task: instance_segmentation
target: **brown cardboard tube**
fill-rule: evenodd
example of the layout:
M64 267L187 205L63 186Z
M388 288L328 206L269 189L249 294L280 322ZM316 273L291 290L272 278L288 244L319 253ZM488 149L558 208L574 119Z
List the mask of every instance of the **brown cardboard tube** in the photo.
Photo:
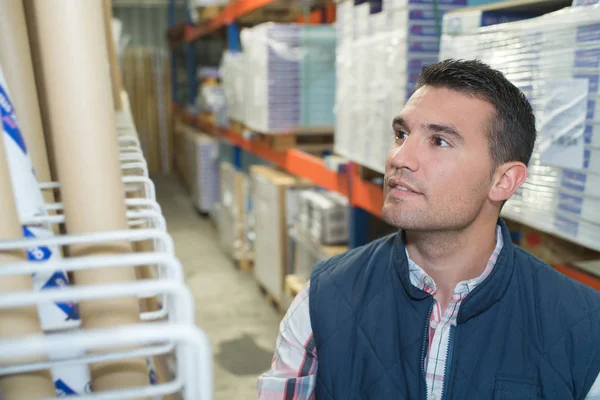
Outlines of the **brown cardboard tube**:
M3 131L0 127L0 181L0 224L0 240L12 240L22 238L22 231L17 212L8 165L5 154ZM4 376L0 377L0 392L4 400L14 400L43 398L55 396L54 386L48 370L33 374L21 374ZM16 309L0 309L0 339L7 338L14 338L39 334L43 334L36 306ZM3 277L0 281L0 297L3 292L28 291L33 291L33 284L30 274L17 276ZM23 261L27 258L22 250L12 252L0 252L0 264ZM17 362L40 361L41 357L29 357L25 359L13 360Z
M0 62L11 93L11 99L15 108L21 130L37 177L39 182L47 182L51 181L48 159L35 81L23 4L22 0L0 0ZM44 196L46 202L54 202L54 197L52 191L45 191Z
M29 0L28 18L32 16L35 26L38 55L43 82L43 102L52 134L54 157L61 186L61 197L66 218L66 229L69 234L122 230L128 229L125 212L125 194L121 176L105 31L102 17L103 13L102 0L85 1L67 0ZM79 303L83 328L102 328L139 323L139 303L136 297ZM91 367L92 385L95 392L147 385L149 381L144 358L122 362L106 362L99 368ZM136 279L133 267L75 272L75 284L79 285L129 281ZM110 254L131 252L131 244L115 242L109 246L86 245L72 246L69 251L72 256L91 254Z
M114 105L115 109L121 111L123 108L121 98L122 83L118 57L113 37L112 24L112 0L103 0L104 15L104 26L106 38L107 48L110 65L111 83Z

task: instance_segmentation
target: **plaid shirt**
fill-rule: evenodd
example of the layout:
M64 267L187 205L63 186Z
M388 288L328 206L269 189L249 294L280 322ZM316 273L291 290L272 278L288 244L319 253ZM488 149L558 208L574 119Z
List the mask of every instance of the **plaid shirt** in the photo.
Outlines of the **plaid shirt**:
M295 298L280 326L280 333L277 340L275 353L270 371L263 374L258 380L258 400L315 400L314 390L316 383L317 361L317 353L311 327L309 311L309 285ZM450 337L450 327L456 325L456 320L461 301L491 273L503 245L503 240L500 227L497 227L496 246L483 272L479 277L466 281L459 282L455 288L453 297L446 310L442 310L440 304L435 300L430 319L428 350L425 365L428 400L442 400L447 353ZM416 287L433 295L436 293L436 285L432 278L408 257L410 281ZM599 376L585 400L600 400L600 376Z

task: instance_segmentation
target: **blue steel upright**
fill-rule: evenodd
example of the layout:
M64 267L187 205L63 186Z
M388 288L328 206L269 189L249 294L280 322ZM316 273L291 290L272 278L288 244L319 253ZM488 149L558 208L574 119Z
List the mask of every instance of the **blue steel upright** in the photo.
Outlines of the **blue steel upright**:
M177 76L177 63L176 52L174 48L172 48L170 54L171 72L171 81L172 99L173 103L178 103L178 88L176 76ZM173 28L176 24L176 0L169 0L168 11L168 22L169 28Z
M188 80L187 78L188 86L188 104L192 106L195 102L197 94L196 71L196 58L195 43L186 43L186 65ZM192 24L192 20L191 15L189 11L189 7L187 7L187 14L188 24ZM186 7L188 2L186 0Z

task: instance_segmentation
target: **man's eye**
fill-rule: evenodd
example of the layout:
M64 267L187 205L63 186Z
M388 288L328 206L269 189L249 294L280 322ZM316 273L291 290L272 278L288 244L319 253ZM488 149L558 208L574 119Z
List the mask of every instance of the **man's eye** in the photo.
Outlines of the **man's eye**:
M405 132L398 132L398 130L395 134L396 141L397 140L405 140L408 136L409 135Z
M440 137L434 137L433 140L433 142L436 146L441 147L449 147L450 145L447 141Z

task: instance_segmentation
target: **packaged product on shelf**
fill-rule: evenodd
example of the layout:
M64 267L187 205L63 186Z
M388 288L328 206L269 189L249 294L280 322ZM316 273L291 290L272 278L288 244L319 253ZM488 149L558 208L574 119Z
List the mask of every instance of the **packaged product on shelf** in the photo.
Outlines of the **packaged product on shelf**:
M600 229L600 215L596 211L600 201L598 186L600 182L600 134L597 129L600 118L598 91L600 64L600 6L569 8L531 19L466 30L456 29L445 23L440 58L477 58L499 70L520 89L531 102L537 120L538 138L530 163L528 180L504 206L503 215L539 229L568 239L595 250L600 250L597 240Z
M219 144L217 140L206 134L191 128L185 128L185 134L187 170L187 174L191 189L193 203L197 210L202 213L209 213L218 202L220 194L220 183L219 158L218 154Z
M265 133L288 133L296 128L329 129L334 125L335 61L336 32L334 27L326 25L306 25L265 23L242 31L241 39L244 50L245 81L244 90L244 122L249 129Z
M0 109L2 120L3 137L18 211L21 222L26 222L38 217L43 217L47 215L42 194L18 124L16 113L10 100L10 94L3 75L0 68ZM51 303L39 305L39 310L42 327L45 331L67 329L79 326L79 320L76 305L70 302ZM69 285L69 279L64 271L59 270L46 274L33 274L34 287L40 291L51 287L63 287ZM28 249L27 254L30 261L40 262L62 258L59 247L54 246L43 246ZM27 224L23 226L24 238L41 238L50 237L54 235L50 225L46 224Z

